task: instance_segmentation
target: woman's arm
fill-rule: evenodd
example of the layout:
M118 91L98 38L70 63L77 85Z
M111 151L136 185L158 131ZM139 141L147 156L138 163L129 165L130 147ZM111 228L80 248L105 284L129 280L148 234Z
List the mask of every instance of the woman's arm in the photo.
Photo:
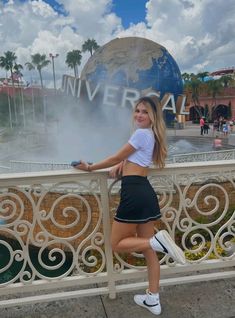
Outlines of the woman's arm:
M90 165L86 162L81 161L81 164L80 164L74 167L77 169L88 171L97 170L111 167L117 164L118 164L129 157L130 155L136 151L136 149L128 143L127 143L115 154L97 163L92 164Z
M125 161L126 160L122 161L121 162L110 169L109 174L110 177L113 178L118 178L122 176L123 168L123 166Z

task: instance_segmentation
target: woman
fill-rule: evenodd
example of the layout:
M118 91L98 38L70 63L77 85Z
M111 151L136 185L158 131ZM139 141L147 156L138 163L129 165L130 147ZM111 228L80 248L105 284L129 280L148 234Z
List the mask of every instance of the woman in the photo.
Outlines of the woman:
M97 163L91 164L82 161L76 168L86 171L91 171L111 167L110 176L115 177L122 174L121 193L121 200L115 216L112 227L111 242L113 251L118 252L142 252L145 257L147 265L149 285L147 292L143 295L135 295L134 300L138 305L146 308L154 314L159 315L161 312L161 307L159 299L159 290L160 268L159 261L155 251L165 253L181 264L185 264L185 257L183 252L174 242L165 230L154 233L154 222L161 217L160 210L157 197L147 178L148 170L149 166L154 162L160 169L164 167L167 153L165 139L165 126L160 103L156 97L143 97L139 99L134 108L133 117L134 122L137 128L127 143L115 154Z

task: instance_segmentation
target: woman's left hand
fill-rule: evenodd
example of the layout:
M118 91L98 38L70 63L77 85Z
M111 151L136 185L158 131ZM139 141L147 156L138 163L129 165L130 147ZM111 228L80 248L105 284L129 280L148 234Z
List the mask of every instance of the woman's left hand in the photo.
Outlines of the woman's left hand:
M89 164L86 162L81 160L81 163L73 167L76 169L82 170L85 171L89 171Z
M120 178L122 175L122 173L124 161L121 162L117 165L112 168L109 172L109 176L112 178Z

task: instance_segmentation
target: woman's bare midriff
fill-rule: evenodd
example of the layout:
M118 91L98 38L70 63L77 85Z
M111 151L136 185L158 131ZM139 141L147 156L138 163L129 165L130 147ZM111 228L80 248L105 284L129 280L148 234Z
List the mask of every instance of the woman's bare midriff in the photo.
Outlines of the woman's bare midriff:
M124 163L123 168L122 175L125 176L132 175L147 176L148 172L148 167L143 167L139 165L126 160Z

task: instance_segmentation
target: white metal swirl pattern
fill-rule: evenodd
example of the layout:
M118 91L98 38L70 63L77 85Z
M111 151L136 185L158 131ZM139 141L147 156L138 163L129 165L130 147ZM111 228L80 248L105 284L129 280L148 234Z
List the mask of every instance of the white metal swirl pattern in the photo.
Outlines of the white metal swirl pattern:
M72 275L94 275L104 270L105 264L105 256L103 246L105 237L101 231L102 211L99 191L99 180L91 180L87 182L65 182L52 185L38 184L37 185L3 188L0 194L0 253L4 255L0 265L0 285L4 286L19 281L26 284L38 279L46 279L53 280Z
M142 253L124 254L111 252L110 237L112 218L120 199L120 180L110 181L107 172L81 173L65 170L61 172L31 173L20 176L12 175L8 178L0 176L0 286L5 287L0 292L12 292L12 286L26 291L31 288L37 290L39 286L49 287L76 286L81 290L79 283L86 284L106 283L108 287L101 287L103 291L108 289L110 293L115 293L116 281L121 280L144 277L146 267ZM235 258L234 248L235 234L235 173L234 164L227 162L223 165L210 163L206 166L201 164L175 165L167 167L162 171L151 170L149 179L158 196L162 214L161 220L156 222L156 230L166 228L175 241L184 249L188 265L175 267L175 263L167 256L160 255L163 271L168 270L169 275L195 271L195 268L207 269L209 265L213 270L233 266ZM96 294L100 292L97 286Z
M198 263L208 259L230 259L234 258L235 235L235 196L234 171L225 173L211 173L183 174L151 176L149 179L158 196L162 215L161 221L157 221L156 230L163 228L167 229L170 234L180 246L184 249L188 263ZM114 270L120 273L123 269L136 267L136 263L140 268L144 263L137 260L143 255L134 253L132 258L128 258L124 255L115 253L115 259ZM115 193L111 188L118 185L114 182L109 190L111 209L114 211L117 205L115 202ZM171 266L175 263L165 255L160 262Z

